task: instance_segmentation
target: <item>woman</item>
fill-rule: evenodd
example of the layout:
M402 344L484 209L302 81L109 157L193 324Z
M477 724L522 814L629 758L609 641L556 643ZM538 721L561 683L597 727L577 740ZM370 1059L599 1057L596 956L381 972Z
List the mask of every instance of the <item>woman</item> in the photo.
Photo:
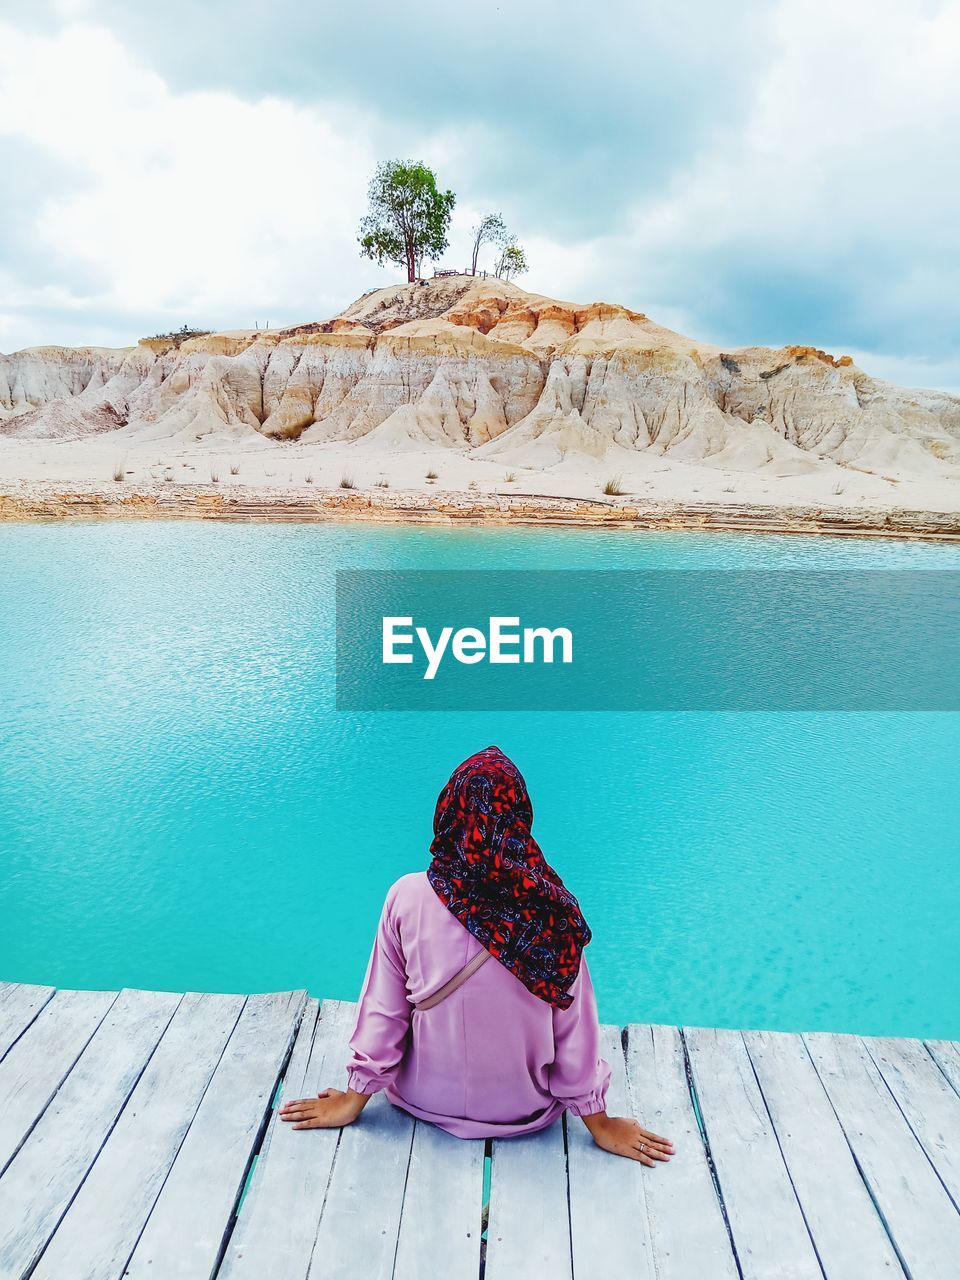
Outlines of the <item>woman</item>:
M545 1128L565 1110L581 1118L600 1148L652 1166L671 1157L673 1145L630 1119L608 1116L604 1106L611 1068L600 1056L596 1003L583 949L592 936L575 899L545 860L531 833L532 809L523 778L513 763L494 746L461 763L438 798L429 870L404 876L388 892L363 987L351 1047L347 1090L325 1089L318 1097L291 1102L281 1107L281 1118L299 1128L340 1127L355 1122L372 1094L382 1089L393 1104L462 1138L508 1137Z

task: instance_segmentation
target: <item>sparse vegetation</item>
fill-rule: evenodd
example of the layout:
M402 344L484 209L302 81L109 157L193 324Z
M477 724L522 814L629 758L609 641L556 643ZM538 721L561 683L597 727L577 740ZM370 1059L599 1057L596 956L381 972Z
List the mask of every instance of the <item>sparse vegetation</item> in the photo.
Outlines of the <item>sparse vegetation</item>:
M505 475L504 480L505 483L512 483L516 481L517 477L515 473L511 471Z
M113 481L117 482L121 482L124 480L125 472L122 464L116 464L113 469L112 476Z
M240 467L238 463L233 463L230 467L230 473L233 477L240 473Z
M189 339L209 335L212 331L185 325L179 330L152 335L150 341L166 340L171 341L178 349L182 343Z
M622 477L618 475L610 478L605 482L602 492L608 496L622 496L625 492L622 486Z
M343 489L351 490L355 488L355 483L352 477L346 474L343 474L340 479L339 486Z
M528 269L528 265L524 251L513 235L503 240L500 254L495 267L495 275L499 278L509 280L514 276L525 273Z
M389 482L386 477L380 477L376 482L376 487L382 488L384 489L389 487Z
M428 482L432 482L438 480L438 473L433 470L429 470L426 474L425 478Z
M476 276L478 259L481 246L485 243L502 244L506 237L506 229L502 215L498 213L485 214L474 229L474 237L471 266L471 274Z
M213 485L219 483L220 476L218 471L211 469L210 476L210 481Z
M314 478L312 474L308 474L305 478L305 483L311 486L314 482Z

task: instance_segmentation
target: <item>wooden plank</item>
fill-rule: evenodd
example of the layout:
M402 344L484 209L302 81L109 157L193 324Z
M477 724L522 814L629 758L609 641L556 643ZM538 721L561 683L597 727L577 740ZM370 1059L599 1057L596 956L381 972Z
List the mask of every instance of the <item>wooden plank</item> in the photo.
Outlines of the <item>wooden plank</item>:
M276 1108L219 1275L224 1280L258 1280L274 1274L288 1280L305 1280L309 1270L330 1173L340 1134L339 1130L298 1131L280 1120ZM315 1094L333 1083L339 1084L356 1007L342 1002L309 1000L277 1103Z
M215 1273L256 1144L266 1123L277 1084L288 1057L305 1003L304 991L249 997L127 1267L126 1277L141 1280L147 1276L173 1280L211 1277Z
M828 1280L850 1276L903 1277L903 1269L858 1170L845 1137L801 1036L763 1032L744 1032L744 1038L798 1198Z
M185 995L104 1147L35 1270L32 1280L96 1280L121 1276L245 1003L243 996Z
M6 1280L16 1280L29 1274L89 1170L180 1001L180 996L164 993L121 991L67 1078L0 1181L0 1275Z
M82 1053L116 998L116 993L61 991L48 1001L0 1063L0 1173L8 1165Z
M674 1141L675 1153L669 1164L645 1180L645 1194L657 1275L663 1280L734 1280L739 1276L689 1089L684 1051L678 1028L663 1026L633 1025L627 1028L627 1072L634 1112L643 1126Z
M361 1277L365 1280L391 1280L399 1233L405 1185L415 1125L411 1115L393 1106L380 1092L366 1106L360 1121L342 1130L310 1269L310 1280L342 1280L346 1277ZM344 1045L340 1064L346 1061L348 1048Z
M683 1029L698 1104L744 1280L822 1280L822 1273L742 1037L739 1032L697 1028Z
M960 1255L960 1217L904 1118L859 1037L818 1033L803 1036L860 1169L911 1280L945 1280L956 1277L956 1260Z
M598 1148L582 1121L568 1113L566 1119L569 1205L573 1271L578 1280L607 1280L611 1275L653 1279L655 1274L644 1190L645 1176L659 1172L645 1169L640 1163L612 1155ZM620 1028L603 1026L601 1033L601 1054L611 1066L611 1077L606 1108L611 1115L628 1116L632 1114Z
M960 1095L960 1046L957 1042L941 1040L926 1041L926 1047L934 1059L947 1080L955 1091Z
M393 1280L421 1280L425 1277L447 1276L467 1279L479 1275L485 1141L479 1139L461 1140L428 1123L416 1121L404 1198Z
M549 1277L553 1280L572 1280L567 1174L564 1132L559 1120L546 1129L533 1134L494 1141L492 1151L491 1186L485 1280L515 1280L519 1276Z
M0 1060L4 1057L13 1045L53 996L55 992L55 988L22 984L4 984L0 997Z
M955 1204L960 1206L960 1098L940 1068L919 1040L866 1037L863 1042L910 1126Z

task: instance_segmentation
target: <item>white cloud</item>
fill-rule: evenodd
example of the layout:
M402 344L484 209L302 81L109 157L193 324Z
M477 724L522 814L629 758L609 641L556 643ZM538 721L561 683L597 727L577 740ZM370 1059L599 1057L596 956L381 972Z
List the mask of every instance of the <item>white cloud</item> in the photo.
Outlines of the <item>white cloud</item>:
M353 296L359 281L378 282L381 273L355 259L356 226L375 159L372 123L330 107L321 112L267 97L252 103L226 92L173 92L152 70L136 63L106 29L72 25L53 38L25 35L9 25L0 28L0 130L71 166L78 185L65 193L50 192L35 213L36 248L62 262L66 279L77 273L96 283L86 304L110 311L175 313L195 322L252 323L251 307L272 305L310 319Z

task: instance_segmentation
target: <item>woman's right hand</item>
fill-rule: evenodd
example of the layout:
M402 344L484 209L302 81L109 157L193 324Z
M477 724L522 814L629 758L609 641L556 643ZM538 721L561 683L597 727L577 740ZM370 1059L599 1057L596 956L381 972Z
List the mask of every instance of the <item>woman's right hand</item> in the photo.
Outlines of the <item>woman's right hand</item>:
M351 1089L344 1091L328 1087L316 1097L300 1099L284 1104L280 1109L280 1120L291 1123L295 1129L326 1128L340 1128L356 1120L368 1100L367 1096L357 1093Z
M609 1153L637 1160L650 1167L655 1167L657 1162L667 1162L675 1152L672 1142L641 1127L636 1120L626 1117L612 1117L603 1112L581 1117L597 1145Z

